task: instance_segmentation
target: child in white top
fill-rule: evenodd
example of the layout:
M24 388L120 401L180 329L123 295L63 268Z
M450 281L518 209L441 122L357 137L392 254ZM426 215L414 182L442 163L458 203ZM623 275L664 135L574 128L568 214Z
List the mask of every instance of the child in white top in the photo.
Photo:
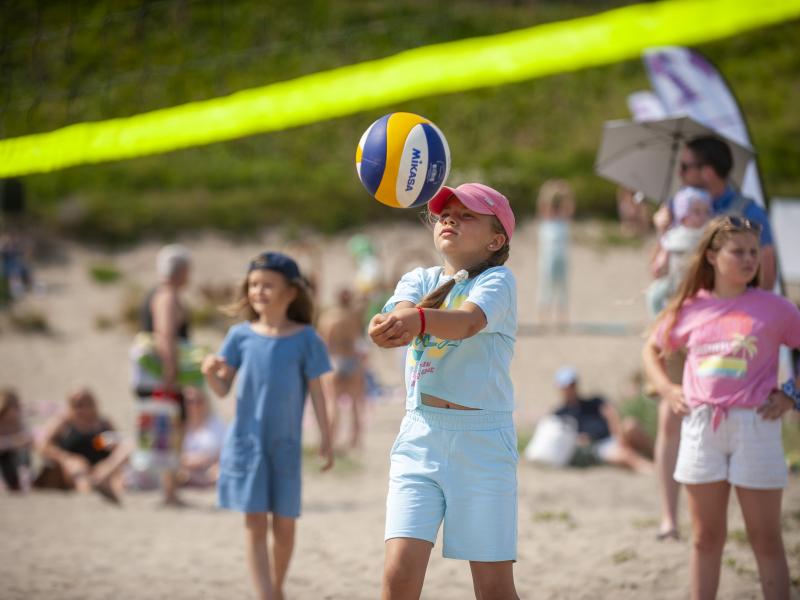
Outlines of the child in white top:
M653 259L651 270L655 279L647 290L647 306L652 317L662 311L671 297L676 292L686 270L688 260L702 237L706 226L712 215L712 199L708 192L700 188L688 186L678 191L673 198L673 213L676 226L670 228L661 236L656 254Z

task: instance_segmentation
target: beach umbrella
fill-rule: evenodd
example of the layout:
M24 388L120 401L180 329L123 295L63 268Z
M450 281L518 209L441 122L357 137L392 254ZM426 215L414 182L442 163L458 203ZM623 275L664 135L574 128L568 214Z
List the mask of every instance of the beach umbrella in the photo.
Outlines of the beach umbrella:
M729 145L733 154L734 164L729 179L740 186L747 166L755 154L753 149L730 139L688 117L684 116L650 121L614 120L605 122L603 134L595 165L595 172L602 177L657 201L665 201L680 187L677 169L679 154L684 143L696 137L710 135L721 139Z

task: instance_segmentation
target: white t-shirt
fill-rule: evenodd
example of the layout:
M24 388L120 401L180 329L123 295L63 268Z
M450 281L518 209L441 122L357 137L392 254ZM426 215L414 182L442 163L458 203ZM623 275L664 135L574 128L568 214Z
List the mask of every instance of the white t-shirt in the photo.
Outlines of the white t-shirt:
M660 244L668 253L668 271L667 276L676 288L686 271L691 254L698 245L704 233L704 228L690 228L681 224L666 231L661 238Z

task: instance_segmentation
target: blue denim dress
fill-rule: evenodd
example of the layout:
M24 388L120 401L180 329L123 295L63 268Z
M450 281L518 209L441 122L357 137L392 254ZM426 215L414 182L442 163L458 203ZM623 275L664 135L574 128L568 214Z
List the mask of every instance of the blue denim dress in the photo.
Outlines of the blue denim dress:
M220 352L231 367L237 368L236 397L236 415L228 430L222 450L218 486L219 503L220 507L246 512L273 512L285 517L296 518L300 515L301 496L301 438L303 413L309 380L317 378L330 369L329 357L324 343L310 325L289 336L265 336L254 331L249 323L240 323L230 328Z

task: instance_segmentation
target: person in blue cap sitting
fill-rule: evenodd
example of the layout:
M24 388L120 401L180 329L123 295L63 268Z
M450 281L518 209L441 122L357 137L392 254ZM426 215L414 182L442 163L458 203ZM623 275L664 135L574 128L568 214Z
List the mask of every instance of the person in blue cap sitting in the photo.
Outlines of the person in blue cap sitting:
M555 373L555 381L564 404L554 412L557 416L574 418L578 427L578 449L575 455L588 453L595 461L628 468L640 473L650 474L654 471L653 462L647 457L652 456L653 443L636 420L630 417L621 418L615 407L600 396L582 396L578 390L578 372L573 366L563 366Z

